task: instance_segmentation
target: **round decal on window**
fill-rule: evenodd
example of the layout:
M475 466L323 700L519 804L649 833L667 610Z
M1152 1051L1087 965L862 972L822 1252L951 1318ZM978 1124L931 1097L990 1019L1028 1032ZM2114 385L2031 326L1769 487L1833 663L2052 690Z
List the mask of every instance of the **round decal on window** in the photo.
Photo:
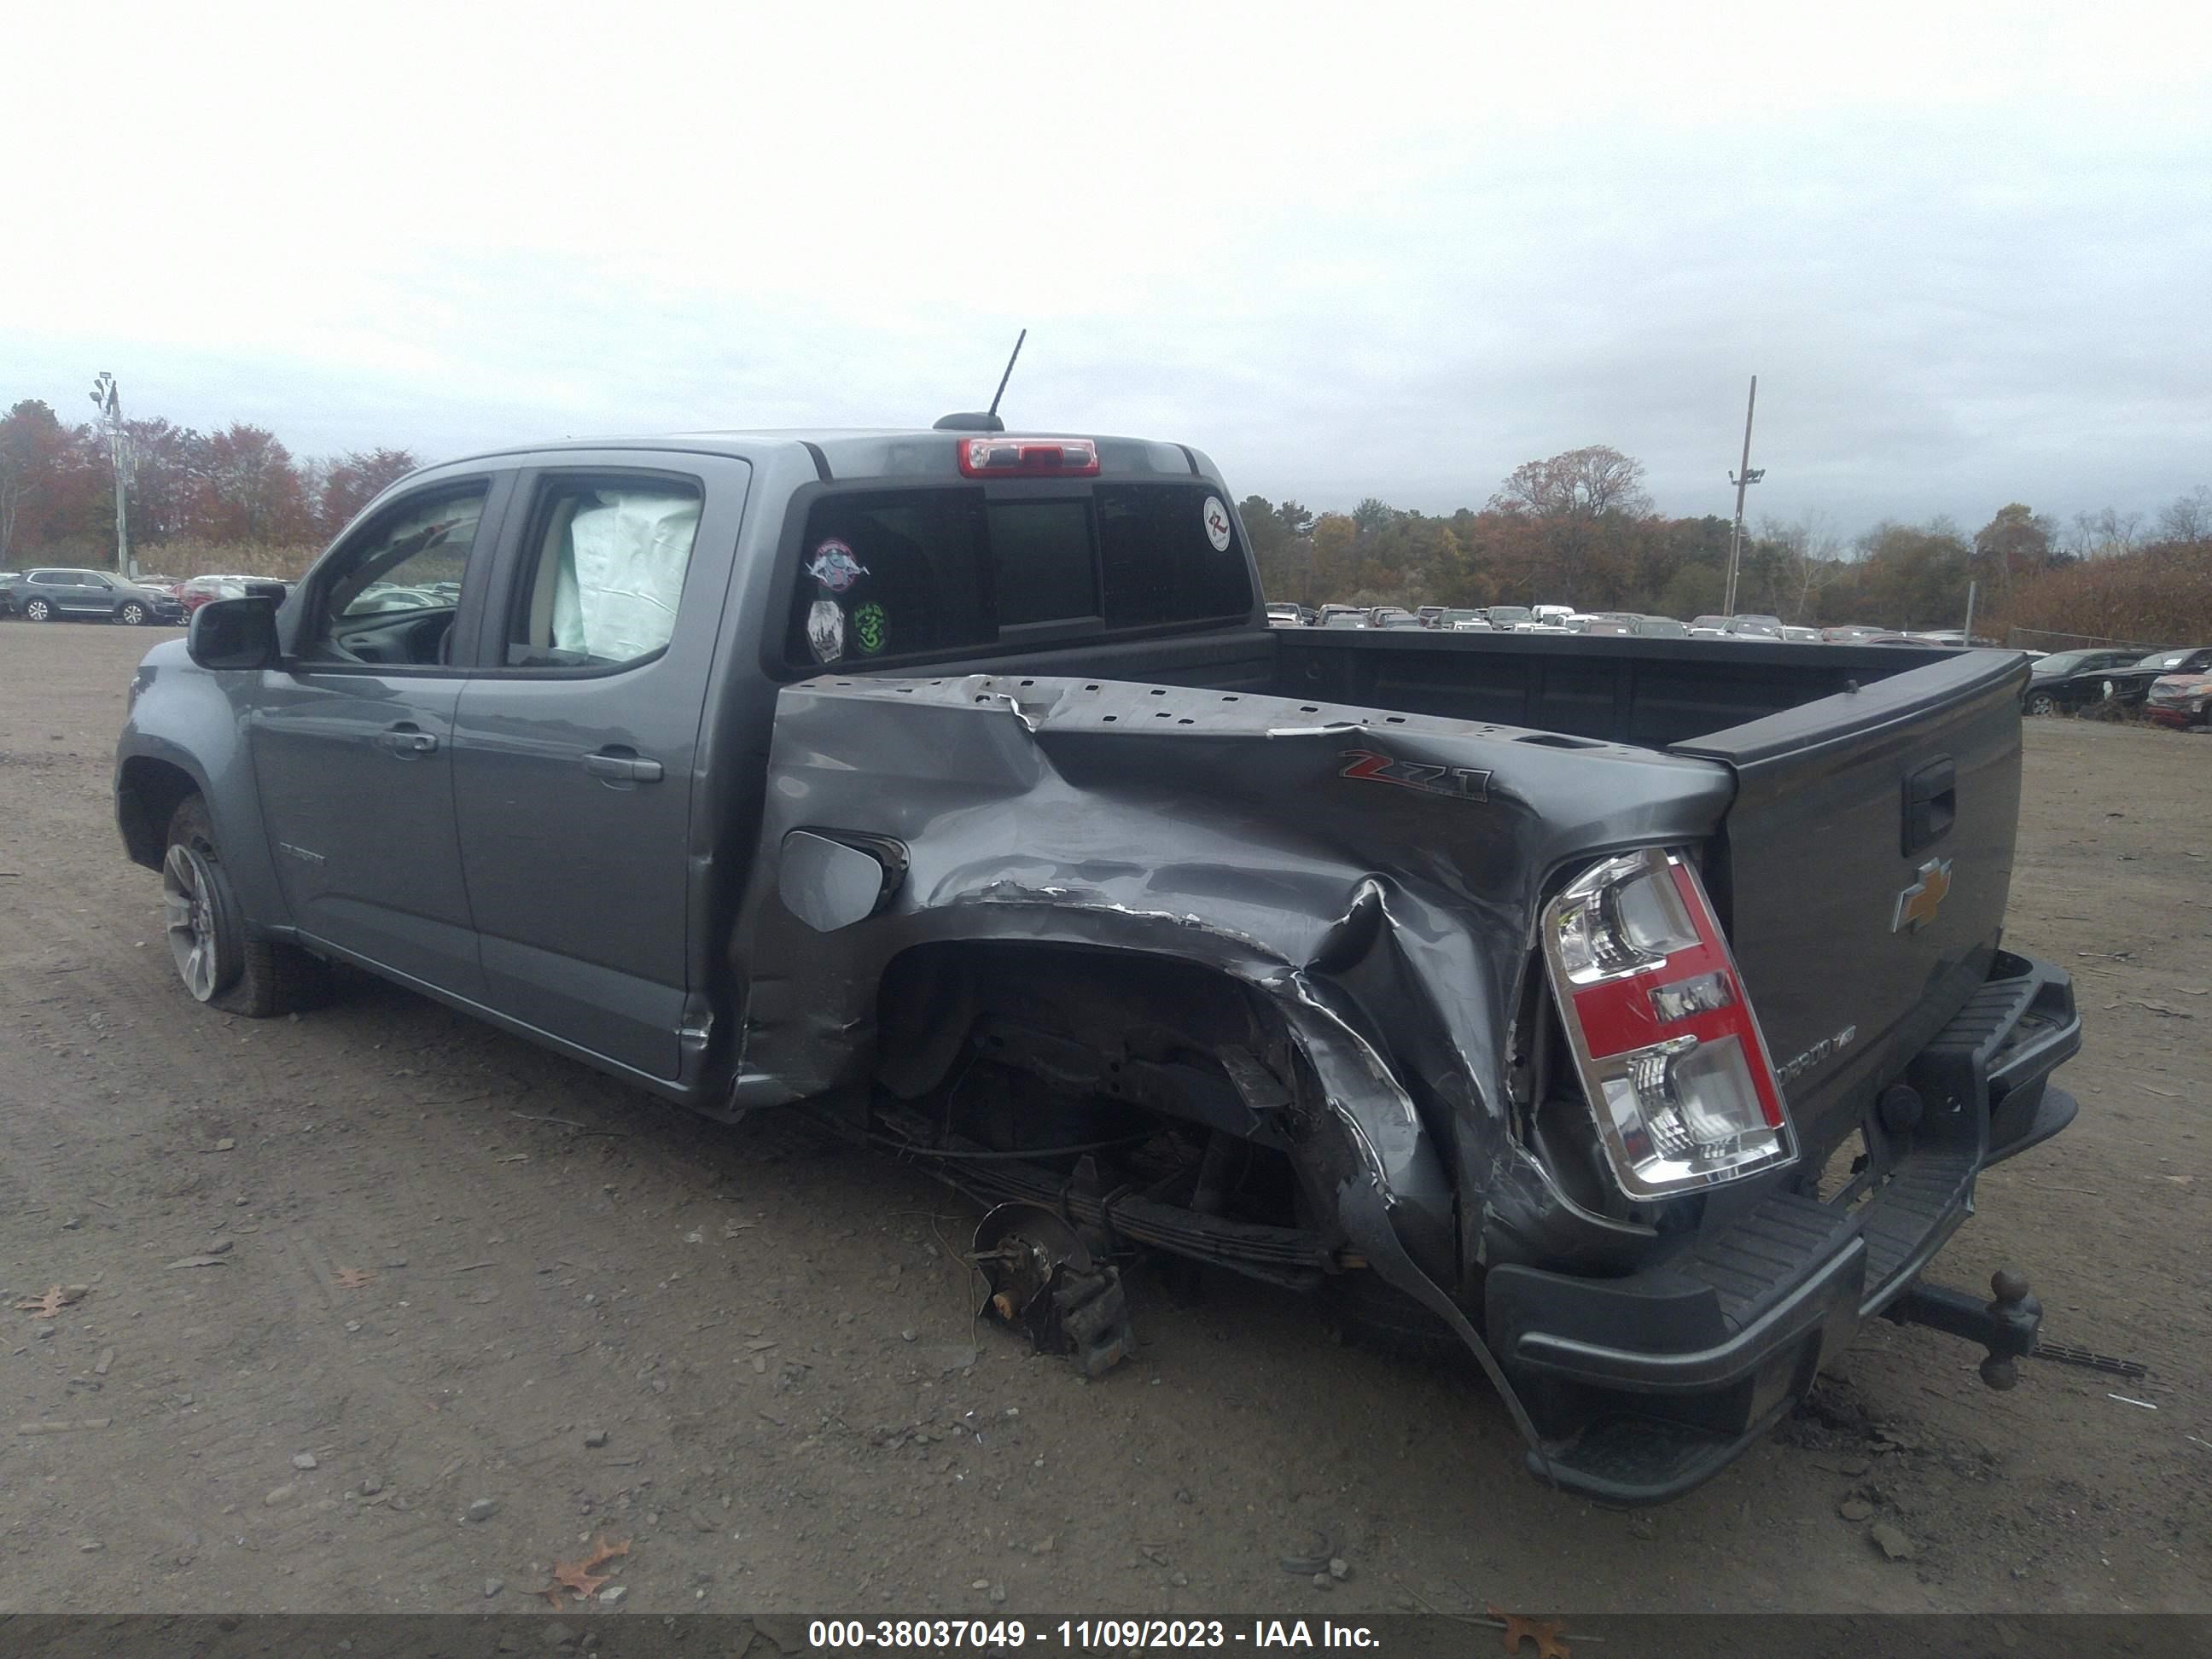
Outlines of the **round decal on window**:
M849 545L841 540L829 539L817 545L805 571L831 592L843 592L869 572L858 561Z
M1209 495L1203 504L1203 518L1209 541L1216 551L1226 551L1231 545L1232 532L1231 520L1226 507L1218 496Z
M878 654L885 648L888 634L888 617L881 605L872 602L859 606L853 617L855 640L860 650L866 654Z
M843 611L835 601L823 599L813 601L808 614L806 629L810 648L816 660L825 665L841 660L845 653L845 619Z

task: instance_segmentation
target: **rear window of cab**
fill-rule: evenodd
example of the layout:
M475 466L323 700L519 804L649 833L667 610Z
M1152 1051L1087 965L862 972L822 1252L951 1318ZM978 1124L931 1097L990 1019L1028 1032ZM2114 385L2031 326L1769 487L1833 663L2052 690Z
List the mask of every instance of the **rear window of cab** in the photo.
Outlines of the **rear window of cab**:
M960 487L840 493L819 497L807 508L786 645L787 659L805 672L1010 649L1076 638L1248 618L1255 603L1243 548L1222 494L1203 482Z

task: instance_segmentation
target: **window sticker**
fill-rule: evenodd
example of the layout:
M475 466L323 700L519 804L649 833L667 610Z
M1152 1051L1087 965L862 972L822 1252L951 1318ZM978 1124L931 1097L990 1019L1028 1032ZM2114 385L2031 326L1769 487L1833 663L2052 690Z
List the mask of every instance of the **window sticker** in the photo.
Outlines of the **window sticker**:
M884 607L871 601L858 607L853 617L855 640L860 650L866 654L879 654L887 644L888 620Z
M1216 551L1224 552L1230 548L1231 538L1231 521L1226 508L1218 496L1208 495L1203 504L1202 515L1208 538Z
M820 598L812 603L808 615L806 629L810 648L817 661L825 665L838 662L845 653L845 617L842 607L833 600Z
M819 544L805 569L810 574L831 593L843 593L859 580L870 573L857 560L848 543L832 538Z

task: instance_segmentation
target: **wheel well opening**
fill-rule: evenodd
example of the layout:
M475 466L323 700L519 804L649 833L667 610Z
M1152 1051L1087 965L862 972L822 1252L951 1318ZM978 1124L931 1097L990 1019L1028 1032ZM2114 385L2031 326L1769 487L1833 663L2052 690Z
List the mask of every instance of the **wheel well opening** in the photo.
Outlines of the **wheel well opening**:
M878 991L879 1122L906 1146L945 1148L953 1158L1014 1159L1207 1215L1288 1230L1307 1219L1291 1148L1302 1132L1288 1086L1297 1062L1286 1027L1250 988L1208 967L1126 951L988 942L919 946L893 961ZM1255 1109L1255 1085L1276 1097ZM965 1165L971 1178L988 1166Z
M167 825L179 802L198 788L196 781L185 770L169 763L138 756L125 762L118 784L118 817L131 860L149 869L160 869L165 852Z

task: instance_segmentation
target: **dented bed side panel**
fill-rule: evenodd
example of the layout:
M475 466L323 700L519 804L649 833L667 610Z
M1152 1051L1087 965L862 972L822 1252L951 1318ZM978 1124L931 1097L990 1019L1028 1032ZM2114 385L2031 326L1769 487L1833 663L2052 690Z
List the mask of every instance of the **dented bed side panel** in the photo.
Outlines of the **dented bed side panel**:
M1119 682L977 675L929 680L820 678L782 690L776 712L758 866L736 933L737 982L750 986L733 1109L799 1099L864 1082L875 1066L878 988L892 959L919 945L992 940L1083 946L1201 964L1249 988L1276 1012L1308 1062L1407 1249L1425 1271L1450 1284L1500 1245L1518 1256L1556 1229L1557 1193L1510 1133L1505 1092L1507 1028L1541 889L1560 865L1628 845L1693 842L1712 832L1729 800L1730 775L1716 763L1605 744L1561 750L1512 729L1235 693ZM875 904L816 838L866 849L894 869Z

